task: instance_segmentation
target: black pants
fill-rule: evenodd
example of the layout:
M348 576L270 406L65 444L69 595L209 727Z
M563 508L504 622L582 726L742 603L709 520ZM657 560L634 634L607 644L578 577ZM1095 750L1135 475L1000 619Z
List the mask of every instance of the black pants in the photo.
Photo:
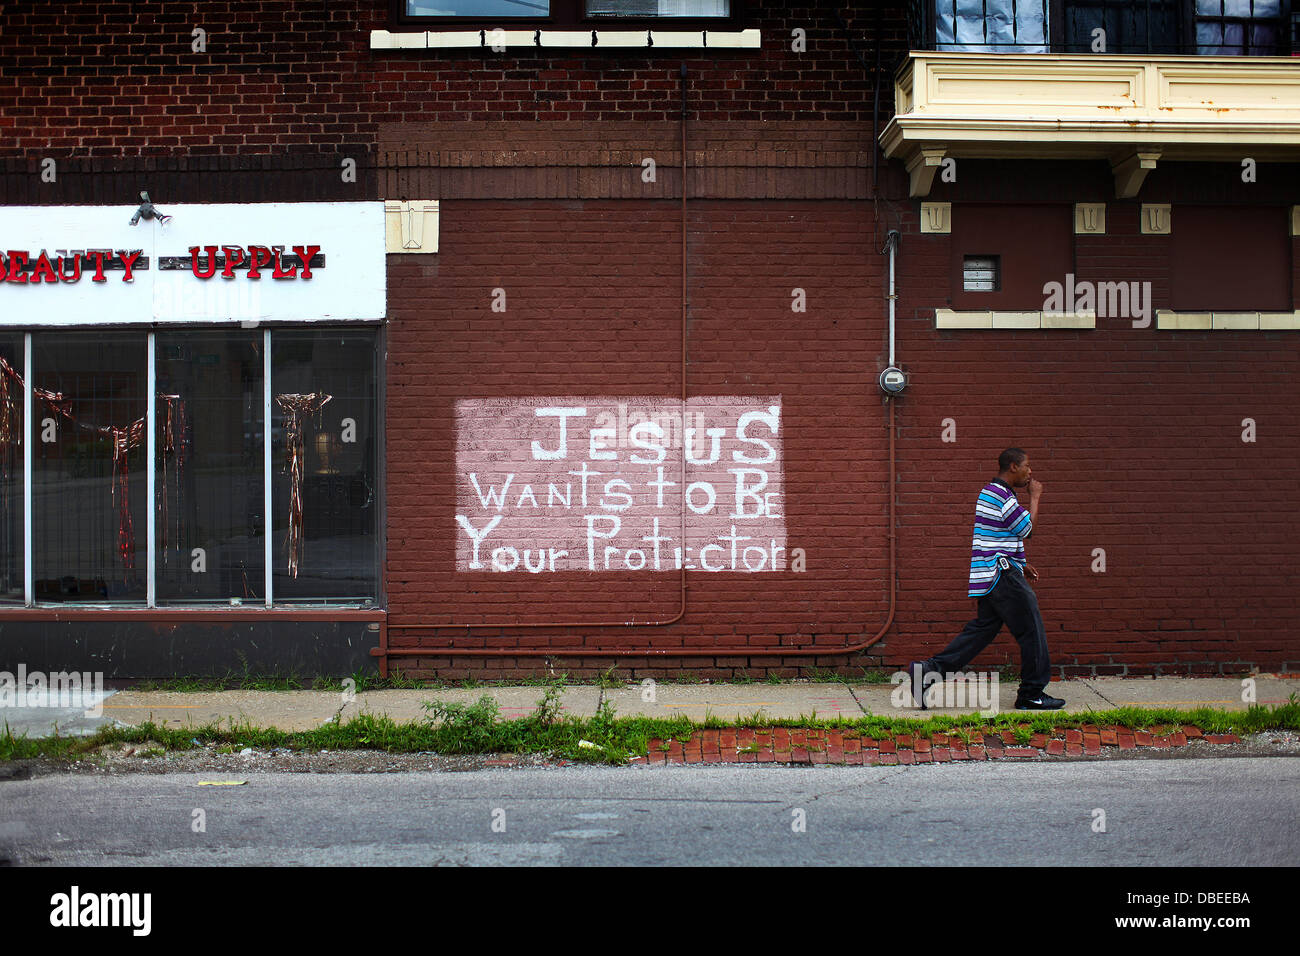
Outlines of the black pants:
M1010 570L1003 570L993 590L978 599L977 614L941 653L924 662L926 672L948 673L961 670L998 635L1004 624L1009 628L1021 650L1021 675L1019 697L1034 696L1045 689L1050 680L1050 662L1045 633L1036 596L1019 570L1013 566Z

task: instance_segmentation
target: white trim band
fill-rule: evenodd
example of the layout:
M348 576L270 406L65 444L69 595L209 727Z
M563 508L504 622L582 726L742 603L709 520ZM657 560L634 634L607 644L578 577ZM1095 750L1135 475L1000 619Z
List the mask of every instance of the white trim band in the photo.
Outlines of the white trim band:
M387 30L371 30L370 49L436 49L510 47L563 48L642 48L759 49L761 42L761 32L758 28L732 31L615 30L511 30L495 28L464 31L391 32Z

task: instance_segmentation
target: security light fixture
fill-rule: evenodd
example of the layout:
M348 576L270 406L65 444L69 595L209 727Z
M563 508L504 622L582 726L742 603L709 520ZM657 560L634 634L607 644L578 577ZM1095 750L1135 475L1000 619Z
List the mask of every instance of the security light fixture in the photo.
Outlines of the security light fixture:
M147 220L157 218L161 224L165 225L172 217L164 214L152 204L146 191L141 191L139 195L143 201L129 222L131 226L137 225L142 217Z

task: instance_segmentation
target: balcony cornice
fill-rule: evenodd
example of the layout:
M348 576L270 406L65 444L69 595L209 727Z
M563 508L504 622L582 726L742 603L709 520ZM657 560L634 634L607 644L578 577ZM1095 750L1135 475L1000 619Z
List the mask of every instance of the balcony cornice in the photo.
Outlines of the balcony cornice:
M948 157L1106 159L1114 172L1119 197L1135 196L1146 174L1161 160L1236 161L1247 155L1259 161L1293 161L1300 157L1300 58L951 53L912 52L897 74L895 88L896 114L879 137L886 157L901 159L909 170L912 196L927 195L935 172Z

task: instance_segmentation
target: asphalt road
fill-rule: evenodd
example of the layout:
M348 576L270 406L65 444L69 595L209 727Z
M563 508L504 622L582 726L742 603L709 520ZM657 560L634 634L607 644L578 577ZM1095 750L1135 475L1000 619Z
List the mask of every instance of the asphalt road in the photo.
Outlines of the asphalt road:
M0 783L0 859L19 865L395 865L533 864L677 865L1293 865L1300 855L1300 757L979 764L881 768L759 766L626 768L566 767L486 770L458 773L312 774L308 773L56 775ZM242 786L199 786L220 779L248 781Z

